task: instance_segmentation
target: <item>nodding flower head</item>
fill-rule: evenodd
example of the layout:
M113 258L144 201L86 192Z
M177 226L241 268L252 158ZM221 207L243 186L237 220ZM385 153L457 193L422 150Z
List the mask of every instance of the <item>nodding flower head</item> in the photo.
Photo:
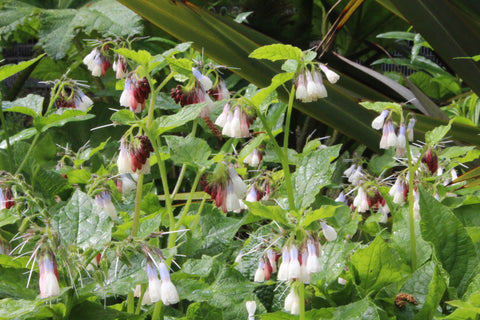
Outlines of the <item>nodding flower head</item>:
M117 54L115 54L115 59L112 67L116 75L116 79L123 79L126 75L128 70L127 65L126 59L122 56Z
M438 158L436 152L430 147L429 147L426 153L422 156L421 161L421 162L426 164L429 170L432 175L436 173L438 168Z
M125 139L122 139L119 156L118 155L117 166L120 174L134 173L137 172L146 174L150 173L150 166L148 160L151 151L153 153L153 148L147 136L138 136L129 144Z
M335 84L340 78L340 76L335 72L330 69L325 65L323 64L319 64L320 68L325 75L327 79L330 83Z
M60 290L58 280L58 275L57 264L53 252L49 251L42 254L40 258L38 263L40 276L39 280L40 296L42 298L46 298L58 296Z
M328 241L335 241L337 238L337 233L335 229L326 223L322 221L320 223L325 237L327 240Z
M257 147L248 155L244 158L243 163L244 163L252 167L257 167L260 165L263 155L263 151Z
M358 212L364 212L368 211L370 206L369 206L367 194L364 188L363 187L359 187L357 192L357 196L355 197L353 202L353 206L357 208Z
M219 79L217 83L212 89L208 91L209 95L211 95L215 101L221 101L230 98L230 94L223 79Z
M150 300L152 303L155 302L160 301L162 298L162 293L161 289L162 283L160 279L158 278L158 274L156 269L151 261L148 261L146 265L146 272L148 277L149 283L148 288L147 288Z
M215 200L217 207L221 208L223 212L234 211L238 211L242 208L240 200L244 198L247 192L247 186L236 172L235 168L231 165L220 164L214 174L202 177L201 184L205 192L211 195L212 200Z
M134 72L126 76L125 81L125 86L120 98L120 105L129 108L132 112L136 113L140 113L144 110L146 101L148 98L151 91L150 86L146 77L140 79L137 74Z
M387 109L385 110L383 110L380 115L375 118L372 122L372 125L371 125L373 129L379 130L383 127L385 119L389 114L390 111Z
M103 49L99 49L98 47L92 50L88 55L84 57L83 62L92 73L92 75L97 77L105 75L106 70L110 67L111 63L109 57L104 54ZM105 49L108 49L108 46L105 46Z
M178 293L176 288L174 284L172 283L167 265L163 261L159 263L158 268L160 276L162 282L161 287L161 298L164 305L169 305L178 303L180 301Z
M86 95L83 92L78 85L70 86L64 86L57 99L55 103L58 108L68 108L77 109L85 112L89 107L93 105L93 101Z
M114 221L117 217L117 212L115 207L112 202L110 193L107 191L103 191L101 192L95 196L95 200L98 206L106 212L108 216L110 216Z
M223 135L236 138L242 138L249 137L250 135L249 129L255 118L253 109L248 107L242 106L238 104L233 108L227 103L224 107L223 111L217 119L215 123L221 127L223 127L222 132Z

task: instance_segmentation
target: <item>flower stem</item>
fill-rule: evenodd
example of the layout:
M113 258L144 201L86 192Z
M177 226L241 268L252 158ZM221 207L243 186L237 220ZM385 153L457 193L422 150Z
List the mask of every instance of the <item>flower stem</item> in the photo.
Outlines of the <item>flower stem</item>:
M11 169L12 170L14 165L13 160L13 156L9 139L9 135L8 130L5 119L3 109L1 109L0 112L0 117L1 123L5 137L6 145L9 158L9 166ZM0 105L1 107L2 97L1 92L0 94Z
M284 172L287 191L290 208L290 210L295 210L295 201L293 189L292 184L289 164L288 159L288 145L290 129L291 116L293 108L293 103L295 95L295 85L292 85L292 88L290 92L288 105L287 108L287 114L285 122L284 136L283 147L283 154L282 165Z
M21 163L17 169L15 173L15 175L19 173L23 168L26 162L26 161L29 157L41 134L40 132L37 132L28 150Z
M193 183L192 188L186 203L181 214L179 218L175 229L178 230L182 223L182 221L185 216L188 212L190 206L193 199L194 194L199 182L202 175L205 170L205 168L201 168L197 173L195 179ZM173 236L175 234L176 236L176 233L175 233L171 235Z
M138 175L137 187L135 203L135 207L133 219L132 226L131 236L133 237L137 236L138 229L139 225L140 213L140 209L142 197L143 179L144 175L143 173Z
M281 162L285 177L288 198L289 204L291 210L295 209L295 201L292 184L291 183L291 178L289 165L288 160L288 155L289 154L285 155L282 149L278 144L274 137L270 127L268 125L266 118L262 113L258 113L258 117L259 117L266 132L273 144L273 147L275 152L279 158Z
M129 292L127 296L127 312L133 314L134 312L134 294L133 292Z
M409 225L410 233L411 255L411 269L413 273L416 268L416 240L414 220L414 199L413 194L414 184L413 182L416 169L412 162L412 157L409 142L407 138L406 145L406 150L408 159L409 179L408 183L409 183L408 201L409 205Z
M305 299L304 288L304 284L301 282L299 282L299 290L300 308L300 313L299 318L300 320L304 320L305 318Z
M157 301L159 302L156 302L154 310L152 316L151 320L157 320L162 319L164 318L163 313L163 305L162 301Z

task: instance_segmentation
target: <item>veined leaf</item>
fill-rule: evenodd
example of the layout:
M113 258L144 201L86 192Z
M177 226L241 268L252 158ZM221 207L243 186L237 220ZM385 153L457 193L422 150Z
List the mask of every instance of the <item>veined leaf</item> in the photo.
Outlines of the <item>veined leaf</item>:
M273 44L271 45L267 45L254 50L249 56L250 58L261 59L266 59L271 61L284 60L292 59L293 60L298 60L303 56L302 51L298 48L290 45L280 44Z
M43 54L31 60L22 62L17 64L11 64L3 66L0 67L0 81L2 81L7 78L27 68L35 63L42 58L46 54Z

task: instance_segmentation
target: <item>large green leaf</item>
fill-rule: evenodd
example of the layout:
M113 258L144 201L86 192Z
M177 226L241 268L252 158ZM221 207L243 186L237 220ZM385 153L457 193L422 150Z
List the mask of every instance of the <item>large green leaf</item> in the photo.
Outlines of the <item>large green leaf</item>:
M426 319L432 319L435 311L438 307L440 301L446 288L446 284L439 268L434 262L430 261L414 272L405 282L400 290L400 292L412 295L418 304L407 303L402 309L395 308L396 315L398 320L417 319L421 320Z
M99 249L111 240L111 231L113 224L111 220L107 214L101 210L94 200L84 193L79 190L77 190L69 201L54 217L55 224L55 228L63 242L67 245L73 243L77 244L81 248L86 249L91 247Z
M476 252L473 242L465 228L455 215L446 207L441 204L436 200L427 192L421 189L420 196L421 232L423 237L426 241L431 242L435 250L436 255L443 267L450 275L450 279L449 286L456 288L459 296L462 296L471 280L478 272L479 259Z
M332 174L335 169L335 165L330 162L337 157L340 150L340 145L336 146L319 149L306 155L299 163L295 172L292 176L296 202L296 206L299 208L306 208L314 201L316 196L322 187L328 185L331 181Z
M398 0L390 0L402 14L414 27L434 49L435 51L442 59L452 69L478 94L480 94L480 84L477 77L480 73L480 64L470 59L457 59L460 57L471 57L479 54L480 50L480 8L477 1L447 0L414 0L410 1Z
M359 288L361 289L362 295L367 296L372 293L376 292L388 284L399 281L403 278L399 267L400 264L397 260L392 250L379 235L368 247L359 250L352 256L351 261L352 264L355 268Z

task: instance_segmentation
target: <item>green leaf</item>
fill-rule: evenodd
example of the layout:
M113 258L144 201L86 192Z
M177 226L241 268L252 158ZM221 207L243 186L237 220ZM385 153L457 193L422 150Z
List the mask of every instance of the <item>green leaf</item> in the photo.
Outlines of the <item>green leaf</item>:
M288 221L286 217L286 211L279 206L267 206L259 202L249 202L245 201L245 203L248 207L251 213L258 216L268 219L273 220L284 225L288 225Z
M405 40L410 41L414 41L415 35L417 34L410 32L406 32L394 31L392 32L387 32L379 34L376 36L377 38L394 39Z
M340 145L324 148L323 148L310 153L300 160L298 164L295 172L292 176L293 187L295 192L296 208L307 208L315 199L321 188L331 183L331 178L335 168L335 164L331 165L331 161L338 156L340 149Z
M380 114L383 110L388 109L394 110L400 113L402 109L401 105L391 102L370 102L366 101L364 102L360 102L359 104L363 106L365 108L369 110L372 110Z
M357 250L357 252L351 257L351 262L355 269L356 276L358 285L361 290L363 296L373 294L387 285L402 280L402 275L399 266L400 264L397 260L392 250L379 235L377 238L365 248Z
M37 133L37 129L33 128L28 128L21 131L14 135L9 137L9 141L10 145L14 145L17 141L21 141L32 137ZM0 148L5 149L7 148L7 145L6 140L2 140L0 144Z
M298 48L290 45L278 44L273 44L271 45L267 45L256 49L250 53L249 57L257 59L266 59L272 61L292 59L295 60L299 60L303 55L302 51Z
M451 124L449 124L445 126L439 126L430 131L426 132L425 136L425 140L428 145L434 145L440 142L445 136L451 128Z
M74 184L87 184L89 181L91 177L91 173L86 169L76 169L69 171L66 173L69 183Z
M334 206L327 205L323 206L319 209L309 212L305 215L301 224L302 227L306 228L312 223L315 221L325 219L334 216L336 209L340 207L341 206Z
M166 212L164 208L162 211L151 214L140 218L139 226L137 234L138 237L141 238L145 237L151 233L158 231L159 226L160 228L162 213ZM116 239L123 240L128 237L131 233L131 229L133 224L132 221L130 221L123 224L119 225L115 231L112 236Z
M73 307L70 314L70 319L75 320L91 319L92 320L131 320L129 319L135 320L144 319L144 316L136 315L131 314L133 313L121 312L116 310L98 303L96 303L89 301L85 301L78 304Z
M15 112L21 113L30 116L34 118L42 115L43 102L44 98L38 95L30 94L23 98L20 98L12 102L6 101L2 102L2 107L4 111Z
M122 109L112 114L111 118L110 118L112 122L126 125L130 125L138 121L135 116L133 112L128 109Z
M247 17L253 13L253 11L249 11L247 12L243 12L237 15L235 19L234 18L235 22L240 23L247 22Z
M393 214L393 222L391 240L391 245L407 265L411 265L411 255L410 232L409 213L408 208L402 208ZM416 242L416 255L417 267L421 266L431 257L432 253L431 247L420 235L420 227L417 222L415 225L415 234L417 235Z
M222 309L216 308L205 302L196 302L191 304L190 304L187 310L186 315L187 320L224 320Z
M431 242L435 250L435 254L441 263L444 269L449 273L450 277L449 286L456 288L459 296L462 296L471 280L478 272L478 266L479 262L474 245L471 239L462 224L448 208L442 205L427 192L420 188L420 207L421 221L420 223L422 236L426 241Z
M199 138L193 137L189 135L185 138L177 136L165 136L165 138L171 154L171 158L175 163L180 164L186 164L195 167L199 167L206 166L207 161L211 153L210 147L205 140Z
M77 190L69 201L54 217L55 229L58 233L62 241L66 245L71 244L75 244L84 249L91 248L100 249L111 240L111 231L113 224L109 216L99 208L95 201L86 194L79 190Z
M281 85L285 83L287 81L292 79L295 73L291 72L289 73L282 73L275 75L272 79L271 85L258 91L250 100L251 103L255 106L259 107L260 105L267 97L269 95Z
M324 308L311 310L306 313L306 319L317 320L335 320L340 319L377 320L384 319L380 314L380 308L373 303L370 299L367 298L362 300L346 305L335 308ZM271 319L270 317L265 319Z
M42 55L30 60L18 63L19 64L13 64L5 65L0 67L0 81L2 81L7 78L29 67L35 63L42 58L46 54L42 54Z
M250 140L248 144L244 147L243 147L238 156L239 161L243 161L243 159L253 152L255 148L257 148L262 143L265 138L266 134L262 133L255 137L254 139Z
M41 319L51 319L53 315L49 310L47 306L40 300L30 300L2 299L0 302L0 319L24 319L28 318Z
M125 48L120 48L114 51L128 59L132 60L140 65L148 66L148 65L152 60L153 59L151 55L148 51L142 50L136 51Z
M322 247L322 253L320 257L320 262L322 269L315 278L322 280L321 284L322 286L326 285L329 287L334 287L338 280L338 277L343 273L346 266L348 257L352 255L354 249L358 247L357 243L349 242L345 244L342 242L326 242Z
M197 104L186 106L177 113L172 115L166 116L162 116L154 120L152 124L152 130L155 136L158 136L166 132L183 125L190 121L194 120L206 106L205 102L200 104Z
M63 114L51 114L46 117L38 117L34 119L34 125L39 131L44 132L52 127L60 127L69 122L83 121L94 118L96 116L92 114L86 114L85 112L78 110L64 110Z
M173 58L166 56L165 59L168 63L173 71L186 76L189 77L193 74L192 73L193 62L189 59L182 58L178 59Z
M36 285L38 278L35 273L32 277L29 290L27 287L26 288L28 279L23 273L27 273L30 271L25 268L20 269L12 268L7 268L0 266L0 297L6 297L20 299L34 299L38 294L38 288ZM0 315L0 319L4 319L1 317Z
M439 267L432 261L430 261L415 271L405 282L399 292L409 294L413 296L418 304L414 304L407 302L404 308L395 307L394 310L398 320L404 320L417 319L421 320L426 319L432 319L446 288L446 284Z
M298 67L298 62L297 60L289 59L285 61L281 68L283 71L288 72L296 72L296 71Z

